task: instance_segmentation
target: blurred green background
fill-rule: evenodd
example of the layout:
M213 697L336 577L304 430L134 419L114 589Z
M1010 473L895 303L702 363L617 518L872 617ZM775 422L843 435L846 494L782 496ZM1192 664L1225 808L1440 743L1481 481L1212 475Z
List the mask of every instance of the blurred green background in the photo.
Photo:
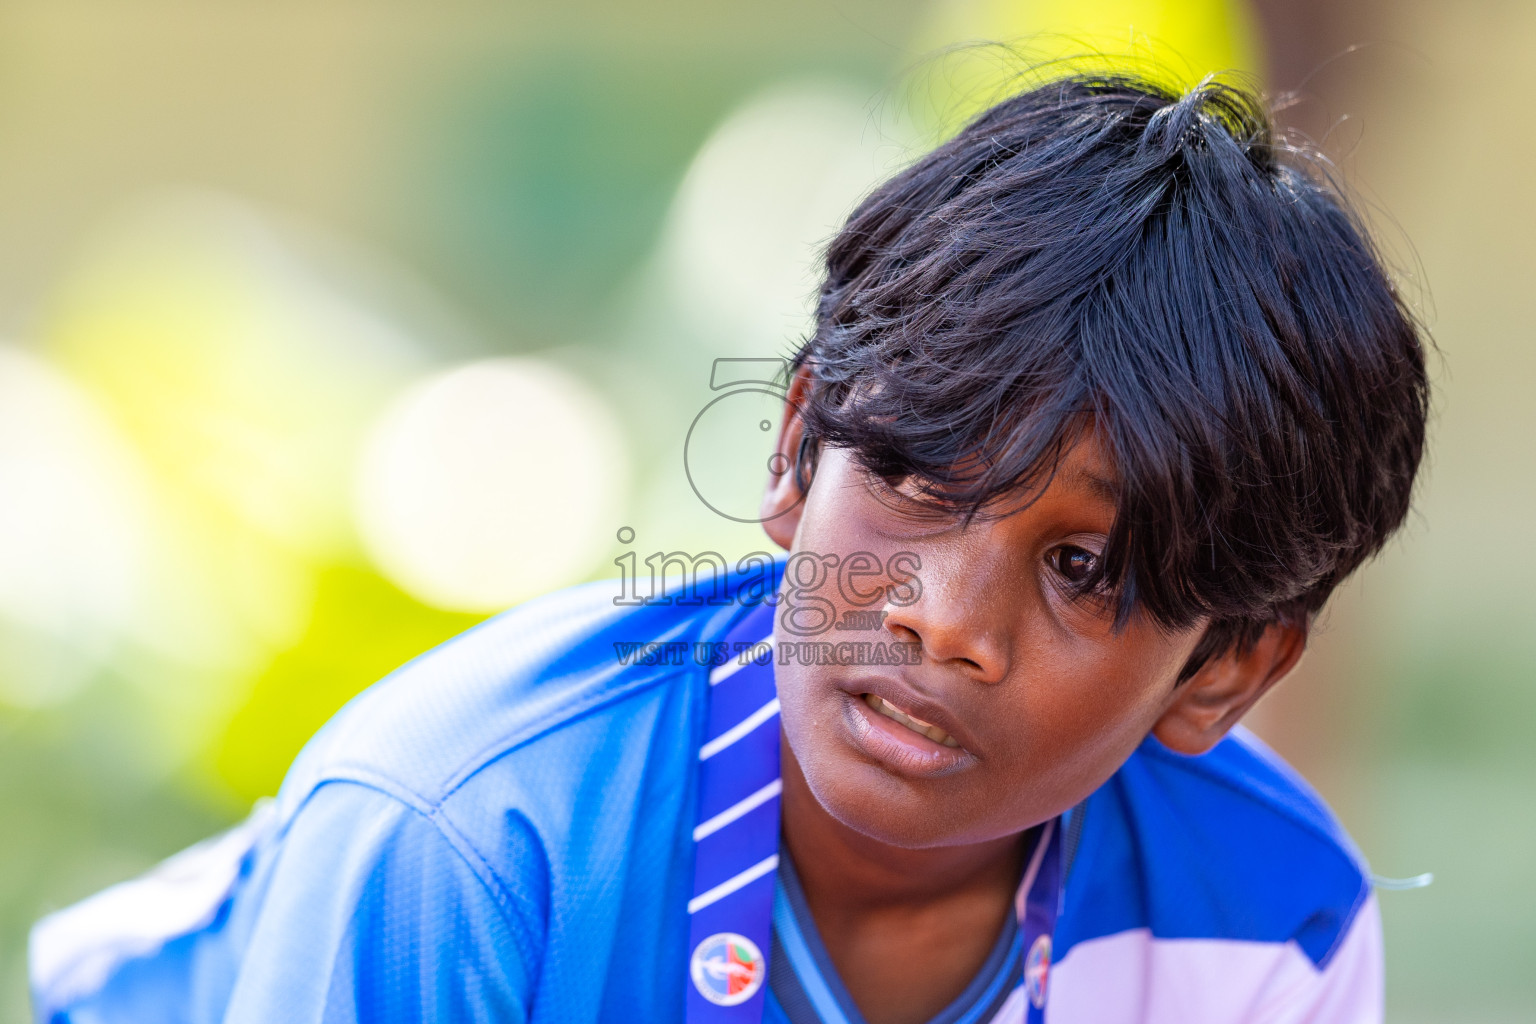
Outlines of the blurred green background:
M564 584L611 575L622 551L764 548L757 530L716 517L689 493L680 453L690 419L707 401L714 357L782 355L804 331L815 250L866 188L1005 86L1013 54L954 43L1018 39L1035 59L1092 49L1168 62L1183 79L1232 68L1299 100L1282 114L1287 130L1320 144L1367 208L1407 294L1439 342L1434 447L1414 518L1398 543L1340 594L1300 672L1257 711L1253 725L1318 783L1382 875L1436 874L1432 888L1382 894L1393 1022L1536 1020L1536 685L1535 347L1526 304L1536 263L1535 134L1519 71L1536 36L1536 3L1039 0L791 0L757 5L597 0L426 3L11 0L0 7L0 1020L26 1019L24 939L29 923L230 823L275 787L302 742L347 698L400 663L503 607Z

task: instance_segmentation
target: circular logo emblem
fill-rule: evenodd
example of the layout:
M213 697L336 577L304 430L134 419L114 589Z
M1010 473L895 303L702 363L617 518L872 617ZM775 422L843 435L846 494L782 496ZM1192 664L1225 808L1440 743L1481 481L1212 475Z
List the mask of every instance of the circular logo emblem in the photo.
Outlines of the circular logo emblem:
M1040 935L1032 945L1025 960L1025 985L1026 993L1032 1005L1038 1009L1043 1009L1046 1001L1046 992L1050 967L1052 943L1049 935Z
M713 399L697 414L684 439L684 468L688 483L699 500L716 514L735 522L755 524L765 521L760 509L764 483L776 483L793 469L790 459L774 451L778 435L776 428L784 411L785 393L780 387L738 386Z
M758 946L750 939L739 934L726 932L712 935L700 942L692 954L690 970L695 986L703 997L716 1005L733 1006L745 1002L760 989L766 974L766 962Z

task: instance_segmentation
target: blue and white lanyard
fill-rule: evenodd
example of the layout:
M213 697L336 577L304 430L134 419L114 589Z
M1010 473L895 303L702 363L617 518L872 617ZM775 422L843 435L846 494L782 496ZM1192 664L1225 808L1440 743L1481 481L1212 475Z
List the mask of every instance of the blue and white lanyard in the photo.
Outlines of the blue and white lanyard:
M778 852L781 797L779 707L773 669L773 608L765 606L748 615L725 640L733 658L711 672L705 740L700 749L699 806L696 820L694 894L689 902L690 926L686 1024L759 1024L763 1020ZM1027 1024L1043 1024L1052 937L1062 897L1060 818L1044 825L1018 891L1015 907L1025 952L1021 972Z

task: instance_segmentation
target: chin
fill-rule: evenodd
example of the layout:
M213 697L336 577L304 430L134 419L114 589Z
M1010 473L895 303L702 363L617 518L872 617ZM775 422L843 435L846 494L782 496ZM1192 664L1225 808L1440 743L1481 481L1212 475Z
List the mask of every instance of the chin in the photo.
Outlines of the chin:
M878 768L850 758L813 758L810 766L801 761L808 785L817 802L833 818L846 827L879 842L900 848L917 849L957 845L991 837L956 811L954 801L941 798L938 793L915 793L913 784L894 777Z

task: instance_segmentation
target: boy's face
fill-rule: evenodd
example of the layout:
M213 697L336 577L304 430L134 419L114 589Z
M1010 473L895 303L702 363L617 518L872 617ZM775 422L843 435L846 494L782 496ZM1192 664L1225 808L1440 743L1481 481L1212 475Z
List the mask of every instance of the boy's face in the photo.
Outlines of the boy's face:
M803 664L801 658L779 659L776 669L783 728L795 760L820 805L845 825L880 841L913 848L977 842L1019 832L1076 804L1104 782L1150 732L1190 754L1212 744L1300 654L1299 637L1266 637L1252 654L1217 659L1181 685L1177 679L1201 636L1201 626L1168 632L1139 615L1116 631L1109 602L1074 596L1069 585L1102 550L1115 515L1113 468L1090 436L1067 452L1053 480L1035 502L1006 516L964 524L926 512L859 467L849 452L823 448L810 492L795 506L766 523L772 537L796 553L846 560L858 551L885 568L902 552L918 587L897 587L867 604L852 604L901 579L861 575L850 588L824 582L814 593L835 605L835 620L865 626L867 631L832 630L802 639L812 642L906 642L920 646L917 664ZM784 631L782 613L776 640L800 640Z

